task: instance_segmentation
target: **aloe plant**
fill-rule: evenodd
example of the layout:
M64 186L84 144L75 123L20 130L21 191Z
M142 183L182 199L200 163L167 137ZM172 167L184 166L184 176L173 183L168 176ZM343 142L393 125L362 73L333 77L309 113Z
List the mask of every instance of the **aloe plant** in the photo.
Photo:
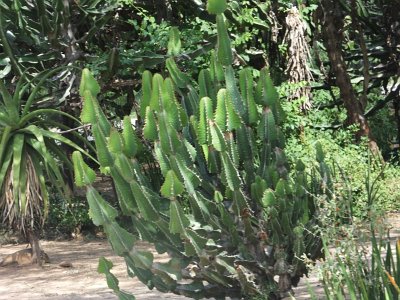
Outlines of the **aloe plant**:
M214 3L218 28L218 48L211 55L211 68L201 71L197 83L179 69L173 55L165 63L170 77L164 78L159 74L143 73L139 117L145 122L143 127L133 127L130 116L124 117L122 133L112 127L101 110L96 98L101 89L88 69L83 70L80 91L84 101L81 117L83 123L91 123L99 162L102 170L111 174L115 184L121 213L131 218L131 226L124 228L117 221L118 211L104 200L92 185L96 174L84 161L77 151L73 156L76 185L86 186L91 218L95 224L103 227L115 252L124 257L130 277L136 276L150 288L196 298L213 297L217 298L264 295L271 299L283 297L307 270L300 257L306 252L312 259L320 255L321 244L319 238L311 234L317 211L313 204L312 195L329 190L329 175L321 147L317 149L318 169L309 176L303 163L298 161L292 178L284 152L284 137L279 125L285 121L278 94L266 69L261 70L258 80L254 81L252 69L241 69L237 80L232 64L233 56L221 6ZM146 151L151 153L161 174L161 184L147 176L140 158ZM118 281L110 272L112 262L101 259L98 271L106 274L109 286L123 299L130 297L118 288ZM151 243L159 253L168 253L171 259L166 263L157 262L150 251L139 250L137 244L141 239ZM171 34L176 39L176 32Z
M53 75L60 72L61 67L38 74L33 80L27 80L27 72L23 73L11 93L5 85L2 78L0 78L0 214L0 221L27 235L34 251L34 256L40 261L40 249L37 232L46 220L50 203L48 189L49 183L62 194L68 195L68 190L62 170L63 166L72 170L72 164L69 157L61 150L60 144L67 145L89 156L80 146L56 131L67 129L63 124L57 122L57 117L63 116L73 119L77 124L81 124L79 120L59 110L48 108L39 108L37 102L41 99L40 94L43 90L43 85ZM85 143L86 141L75 133Z

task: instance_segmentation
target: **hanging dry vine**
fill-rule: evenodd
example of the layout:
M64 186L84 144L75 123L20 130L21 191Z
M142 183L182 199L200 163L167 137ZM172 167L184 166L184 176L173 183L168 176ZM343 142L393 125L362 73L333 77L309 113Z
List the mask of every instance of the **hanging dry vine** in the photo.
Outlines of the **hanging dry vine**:
M16 194L20 192L19 189L14 186L13 175L13 170L11 165L5 177L4 184L4 193L0 197L0 211L2 211L2 218L5 222L7 221L10 226L25 233L35 227L35 222L39 222L42 226L47 213L47 208L42 206L44 202L41 195L41 186L32 160L29 154L27 155L25 172L27 177L25 193L25 197L19 197L20 200L17 206L14 200L17 196ZM22 202L21 199L25 199Z
M299 83L306 82L305 86L298 87L289 97L289 99L295 99L304 98L304 101L301 106L302 110L309 110L311 107L311 88L308 83L313 80L313 77L307 62L310 57L309 47L305 37L305 25L301 18L297 8L293 7L288 13L286 20L286 24L287 30L285 34L284 41L288 46L288 63L285 71L289 78L289 83Z

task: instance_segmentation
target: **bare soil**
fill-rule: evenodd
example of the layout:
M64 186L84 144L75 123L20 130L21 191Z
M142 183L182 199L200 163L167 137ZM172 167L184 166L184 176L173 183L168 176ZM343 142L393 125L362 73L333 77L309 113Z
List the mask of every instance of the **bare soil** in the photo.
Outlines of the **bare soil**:
M187 298L175 295L163 294L154 290L150 291L140 281L128 277L124 260L113 253L110 246L106 240L85 241L41 241L41 245L50 258L50 262L42 267L34 266L9 266L0 268L0 300L16 299L27 300L52 299L56 300L105 299L118 299L107 286L105 276L97 272L98 260L103 256L112 261L114 265L113 272L120 281L120 288L133 293L138 300L183 299ZM24 248L24 245L5 245L0 247L0 258ZM72 268L63 268L58 265L62 262L68 262L72 264ZM161 260L166 257L157 256Z
M134 294L138 300L183 299L189 299L184 297L171 294L165 294L149 289L136 279L128 277L124 260L113 253L110 246L106 240L79 241L70 240L68 241L41 241L41 246L49 256L51 261L42 267L34 266L26 266L22 267L14 266L0 267L0 300L16 299L27 300L52 299L57 300L104 299L118 299L107 286L104 275L97 273L98 259L103 256L115 263L112 271L120 281L120 288ZM311 275L310 278L302 280L298 288L294 288L296 300L310 299L307 289L306 280L307 280L315 291L319 299L324 299L322 288L315 275ZM391 232L393 237L400 237L400 214L393 214L387 219L392 228ZM0 260L5 256L25 248L25 245L10 245L0 246ZM58 265L62 262L72 263L72 268L63 268ZM166 256L155 255L157 260L166 260ZM149 249L149 245L143 243L141 247Z

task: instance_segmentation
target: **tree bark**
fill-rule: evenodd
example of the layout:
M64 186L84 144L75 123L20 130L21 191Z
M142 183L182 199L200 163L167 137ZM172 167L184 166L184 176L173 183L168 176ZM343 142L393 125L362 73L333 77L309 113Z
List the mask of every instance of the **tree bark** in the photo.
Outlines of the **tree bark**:
M32 263L35 264L35 263L39 265L40 267L42 264L42 262L41 251L39 243L39 239L37 235L32 228L28 232L28 238L32 248Z
M327 50L332 72L336 79L336 83L340 91L340 96L343 101L347 114L347 118L346 123L349 125L356 124L358 127L358 131L356 134L356 138L358 142L362 137L367 137L369 142L369 146L373 153L377 154L379 153L379 149L373 137L366 118L365 118L363 106L357 97L355 92L351 83L350 77L347 71L347 67L343 56L342 47L343 16L340 7L339 1L333 0L321 0L322 11L321 22L324 39L324 43Z

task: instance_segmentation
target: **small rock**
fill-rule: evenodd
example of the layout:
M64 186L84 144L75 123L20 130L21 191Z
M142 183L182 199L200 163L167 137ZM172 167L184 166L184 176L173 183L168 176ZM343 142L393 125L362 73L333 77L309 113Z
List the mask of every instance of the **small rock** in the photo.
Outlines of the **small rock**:
M73 267L72 263L64 261L58 264L60 265L57 265L63 268L71 268Z

